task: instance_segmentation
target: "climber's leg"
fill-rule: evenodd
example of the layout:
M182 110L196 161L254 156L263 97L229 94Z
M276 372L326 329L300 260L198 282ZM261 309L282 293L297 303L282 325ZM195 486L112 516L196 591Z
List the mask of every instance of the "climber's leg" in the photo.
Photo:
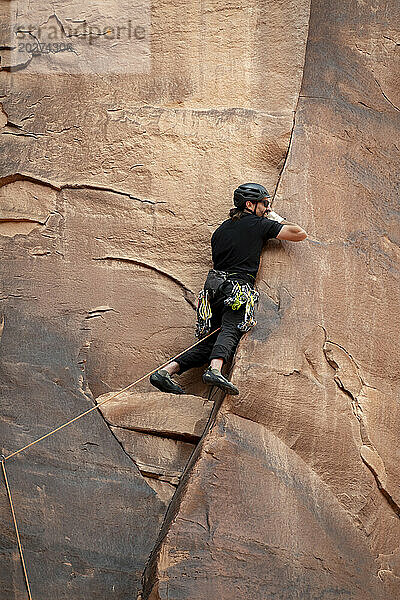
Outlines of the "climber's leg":
M198 344L174 360L179 366L179 371L174 371L180 375L191 368L199 367L208 362L210 354L217 337L217 331L214 334L203 340ZM211 326L212 330L221 325L216 319L212 319Z
M232 357L243 334L237 327L238 324L244 320L245 310L245 304L237 310L232 310L231 306L224 306L222 314L221 328L216 339L210 354L210 360L221 359L226 362Z
M178 372L180 368L180 367L179 363L174 360L175 361L173 361L165 366L164 369L165 370L171 375L172 375Z
M236 326L244 319L245 309L243 305L239 310L233 311L229 305L223 309L221 329L210 354L210 365L203 375L202 380L209 385L214 385L226 391L228 394L235 395L239 394L238 388L221 374L221 370L223 363L228 361L233 355L236 349L238 343L243 334Z
M210 368L213 368L221 372L222 367L224 363L224 359L220 358L215 358L210 361Z
M201 340L198 344L174 360L179 364L179 371L175 371L180 375L191 368L202 366L209 361L210 354L216 340L218 332L215 333ZM211 322L211 331L220 327L222 318L223 304L224 296L220 293L214 302L211 302L211 309L212 313Z
M208 362L210 353L217 337L217 332L201 341L197 345L183 353L182 355L169 363L163 368L158 370L150 376L150 383L161 391L177 394L183 394L184 390L172 379L171 375L176 373L181 374L187 370L194 367L201 366ZM212 311L212 317L211 322L212 330L219 327L221 323L221 302L214 304Z

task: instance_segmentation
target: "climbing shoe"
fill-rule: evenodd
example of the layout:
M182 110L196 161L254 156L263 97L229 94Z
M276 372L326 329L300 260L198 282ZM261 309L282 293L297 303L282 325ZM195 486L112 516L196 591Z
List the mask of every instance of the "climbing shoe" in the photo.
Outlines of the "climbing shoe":
M210 385L214 385L222 389L231 395L238 395L239 391L237 387L224 377L217 369L213 369L209 367L204 373L202 377L203 382Z
M176 383L172 379L170 374L164 369L160 369L154 373L150 377L150 383L161 391L169 393L178 394L185 394L184 390Z

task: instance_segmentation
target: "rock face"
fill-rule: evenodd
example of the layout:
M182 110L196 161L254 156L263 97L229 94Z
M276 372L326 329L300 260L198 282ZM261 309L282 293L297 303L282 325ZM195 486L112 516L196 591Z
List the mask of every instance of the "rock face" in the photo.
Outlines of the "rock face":
M0 329L1 447L6 456L88 409L110 399L74 424L6 461L34 598L187 600L247 598L384 600L400 596L399 387L398 341L399 315L398 133L400 108L398 3L311 1L240 4L214 0L205 3L157 2L134 11L147 36L136 67L126 60L126 39L109 41L106 33L85 40L86 33L68 34L71 23L114 26L130 19L131 3L104 3L103 11L73 3L1 2L0 239L2 258L1 312L5 322ZM241 340L231 375L241 392L238 397L211 395L201 381L199 368L178 378L188 394L180 397L155 392L146 379L112 399L120 390L193 343L195 298L210 264L209 238L228 213L233 189L242 181L259 181L276 192L274 210L305 227L309 237L302 243L270 241L266 247L258 280L260 295L256 328ZM0 530L2 600L27 597L7 497L3 485ZM18 52L14 15L23 15L25 24L47 25L76 45L82 63L74 62L74 54Z
M376 576L376 565L363 531L356 527L345 509L330 488L302 458L266 427L229 412L222 411L202 447L200 457L189 478L186 490L159 551L156 571L148 574L152 585L151 598L209 598L218 593L225 598L292 598L301 597L337 599L347 597L372 600L386 597L382 592L382 584Z
M96 410L66 428L9 460L6 464L31 584L33 598L106 598L113 589L118 598L135 597L139 587L141 573L162 521L165 503L146 482L134 462L125 454ZM45 313L46 297L37 289L38 304L44 312L37 315L27 299L18 306L7 306L1 344L2 452L7 455L43 435L92 406L92 400L83 379L77 354L83 336L78 321L71 320L64 330L60 319ZM7 497L3 486L1 493L1 595L3 599L25 598L24 584ZM15 259L4 249L3 262L10 267ZM47 281L50 287L53 268Z
M170 394L161 394L157 391L146 393L144 402L143 395L126 392L119 395L113 399L113 393L106 394L97 398L101 411L108 422L113 425L144 432L158 432L159 434L198 441L202 434L209 418L213 403L198 397L185 395L177 396Z

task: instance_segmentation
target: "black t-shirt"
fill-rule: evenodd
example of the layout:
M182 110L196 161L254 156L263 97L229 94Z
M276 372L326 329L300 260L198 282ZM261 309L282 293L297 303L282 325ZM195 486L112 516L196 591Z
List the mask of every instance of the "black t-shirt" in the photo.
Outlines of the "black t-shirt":
M270 238L275 238L284 225L264 217L257 216L249 212L244 212L239 220L226 219L212 234L211 243L214 269L230 272L239 273L241 279L253 284L258 271L263 244Z

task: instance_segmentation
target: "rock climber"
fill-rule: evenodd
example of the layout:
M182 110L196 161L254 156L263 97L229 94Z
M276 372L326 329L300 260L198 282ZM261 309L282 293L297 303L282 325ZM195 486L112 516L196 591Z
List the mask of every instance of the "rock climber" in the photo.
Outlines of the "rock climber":
M254 313L259 294L254 285L259 267L261 253L264 243L271 238L298 242L307 238L306 232L299 225L288 222L270 208L271 197L266 188L258 183L246 183L239 186L234 192L234 208L230 209L229 217L212 234L211 240L213 267L209 272L204 287L199 294L197 312L196 337L201 339L214 329L220 327L220 330L211 335L150 376L151 384L164 392L179 394L186 393L172 378L173 374L181 374L191 368L211 362L201 378L205 384L217 386L233 396L239 394L238 388L221 374L222 365L232 358L241 336L256 324Z

